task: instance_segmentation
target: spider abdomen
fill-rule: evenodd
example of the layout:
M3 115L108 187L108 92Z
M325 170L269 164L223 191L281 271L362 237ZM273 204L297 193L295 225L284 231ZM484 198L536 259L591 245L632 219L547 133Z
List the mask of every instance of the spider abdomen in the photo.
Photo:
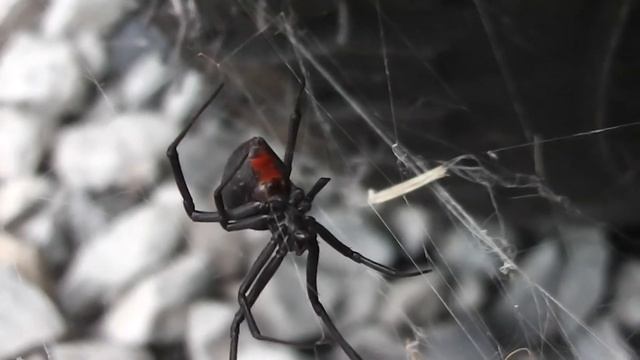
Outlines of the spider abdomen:
M287 198L287 189L286 168L283 162L275 153L262 137L254 137L240 145L232 154L227 163L222 177L235 173L226 187L222 190L222 196L226 207L231 208L255 201L267 201L274 197Z

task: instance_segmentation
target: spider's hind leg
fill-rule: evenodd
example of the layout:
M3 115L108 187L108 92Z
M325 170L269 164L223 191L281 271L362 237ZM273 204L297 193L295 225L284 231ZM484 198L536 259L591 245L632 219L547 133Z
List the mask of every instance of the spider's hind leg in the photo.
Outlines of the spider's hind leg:
M308 249L307 266L307 291L310 302L314 311L322 320L333 339L338 343L350 360L362 360L361 356L358 354L344 338L334 324L319 299L317 287L317 276L319 253L319 247L316 241L311 241Z

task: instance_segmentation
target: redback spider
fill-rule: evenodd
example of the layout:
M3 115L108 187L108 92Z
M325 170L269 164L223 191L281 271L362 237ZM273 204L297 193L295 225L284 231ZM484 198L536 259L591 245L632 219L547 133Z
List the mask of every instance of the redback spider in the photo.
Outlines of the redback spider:
M306 193L290 181L291 168L301 116L301 102L305 87L304 78L290 120L284 161L279 158L263 138L255 137L241 144L231 155L224 169L221 182L214 192L214 201L218 212L196 210L182 171L177 151L177 146L201 114L219 93L223 85L219 86L178 135L169 147L167 153L188 216L195 222L219 222L226 231L234 231L246 229L267 230L271 233L271 239L256 259L240 286L237 297L240 308L233 319L230 331L230 360L237 360L239 325L246 318L251 334L257 339L300 347L314 347L323 341L299 342L277 339L262 334L251 312L251 308L288 253L293 252L298 256L308 251L306 273L308 297L314 311L322 320L331 339L337 342L351 360L362 358L341 335L318 298L317 277L319 253L318 236L345 257L391 277L409 277L430 272L429 268L410 271L399 271L374 261L352 250L341 242L327 229L306 213L310 210L313 199L330 179L323 176Z

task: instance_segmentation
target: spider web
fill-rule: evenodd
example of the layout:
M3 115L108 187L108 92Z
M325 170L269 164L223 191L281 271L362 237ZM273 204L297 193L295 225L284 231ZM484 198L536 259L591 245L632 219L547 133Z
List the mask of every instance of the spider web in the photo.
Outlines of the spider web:
M247 68L265 66L281 68L288 78L276 77L276 81L308 78L308 107L294 164L313 168L321 158L320 171L294 170L294 178L301 179L305 189L318 177L331 173L334 182L321 195L340 197L340 213L330 201L316 200L316 215L321 222L337 229L336 235L358 251L384 263L396 258L388 254L390 247L367 244L367 239L351 240L338 214L353 213L363 214L362 235L380 231L398 251L397 265L421 268L426 257L434 271L410 280L394 281L357 267L347 277L354 282L365 275L379 284L367 293L348 293L350 297L376 297L401 318L390 325L378 316L359 326L361 331L369 327L392 332L398 359L511 359L636 358L618 329L610 326L611 309L600 289L584 288L583 297L596 296L596 304L586 312L561 290L572 285L552 282L543 267L552 267L561 261L559 253L580 250L563 239L563 228L573 224L623 235L621 230L575 203L561 191L556 191L547 183L549 154L586 146L600 149L603 156L611 156L609 142L624 131L637 131L640 121L630 121L607 126L607 104L614 60L632 5L632 0L621 0L603 53L593 110L597 119L596 125L571 129L549 135L535 126L538 114L531 110L528 85L517 75L506 43L515 42L526 48L537 45L526 42L530 33L514 31L508 40L499 28L512 26L509 12L502 7L475 0L473 13L461 15L459 21L480 25L503 88L495 95L504 97L512 111L510 121L520 132L495 146L465 149L464 138L448 137L434 125L437 135L429 134L431 110L436 119L444 110L473 115L473 108L464 102L469 98L449 83L430 57L431 37L420 41L402 25L403 19L378 0L358 4L369 9L368 24L353 23L352 2L335 1L335 35L321 37L302 26L290 4L280 8L266 1L250 2L238 0L235 6L250 19L240 41L231 46L188 46L189 22L198 12L191 2L171 1L180 27L170 61L178 62L180 48L186 48L195 62L206 63L245 97L256 128L262 128L281 154L286 137L272 118L287 119L291 108L283 102L272 109L250 89L252 72L243 73ZM419 175L438 165L445 166L450 176L383 205L368 205L364 186L379 189ZM354 66L334 53L335 46L351 46L359 31L366 33L377 58L362 67L375 69L377 92L372 96L369 79L362 79ZM550 219L543 226L536 211L531 227L545 227L529 245L514 235L513 222L532 198ZM426 207L441 226L425 221L414 224L423 241L413 248L390 216L396 211L420 211ZM429 94L405 99L404 84L396 80L400 61L410 62L424 86L412 84L412 89ZM394 301L400 286L423 288L422 299L409 299L414 308L408 310ZM88 80L95 84L110 113L116 111L109 94L88 70ZM289 256L288 263L296 269L301 300L306 290L303 266ZM331 353L307 352L305 356L315 359L344 359L340 349ZM463 264L449 256L455 243L467 251ZM473 127L481 132L474 137L493 136L496 128L487 123ZM483 287L483 299L471 303L465 291ZM419 121L408 122L408 107L426 108L430 111L418 112ZM424 318L416 319L417 307L433 308L441 305ZM247 65L246 58L267 53L266 60ZM357 333L358 323L343 331L349 341ZM322 151L313 149L315 137L320 139ZM322 247L321 261L331 250ZM376 359L375 355L362 352L365 359ZM525 159L526 166L520 166L515 159ZM133 194L147 202L146 194ZM609 244L604 244L606 252L613 252ZM321 300L323 285L319 278ZM423 149L415 143L427 143Z
M436 326L451 326L460 331L450 332L458 337L445 340L461 347L459 353L439 353L444 341L429 331L429 324L413 322L410 314L405 314L405 327L410 329L410 335L397 333L397 343L407 343L405 357L412 359L453 358L509 359L518 358L589 358L595 355L584 353L588 343L602 356L621 359L634 357L628 348L596 327L599 315L606 316L606 306L600 313L576 313L560 299L558 289L548 288L530 268L522 268L519 264L527 255L518 254L518 243L509 236L496 191L501 188L520 189L521 198L536 197L545 201L563 217L616 232L616 228L586 214L567 197L553 191L544 180L543 147L580 141L600 139L625 129L635 129L640 123L636 121L612 126L599 126L542 138L532 127L533 115L528 113L518 79L513 74L494 21L487 4L477 0L475 6L484 30L514 113L513 119L520 126L525 142L485 150L481 153L461 153L442 163L453 176L477 185L475 199L489 203L494 213L483 220L466 208L446 186L446 181L428 185L421 190L438 202L450 225L465 234L454 241L466 241L472 251L468 256L491 257L495 266L478 277L490 279L500 300L509 307L492 319L485 309L467 305L459 293L465 284L455 264L448 263L443 247L427 227L422 227L430 248L423 244L423 254L435 264L433 272L418 279L433 292L434 297L423 301L440 301L446 313ZM399 173L407 177L418 176L437 164L406 148L402 142L403 132L399 124L394 90L403 86L393 81L393 63L387 43L393 32L393 40L414 53L414 61L420 64L431 81L439 84L442 97L447 106L465 108L460 98L428 61L417 54L417 49L428 45L413 42L407 38L392 15L385 13L377 0L367 4L375 10L380 62L379 74L384 76L388 108L384 116L379 113L380 106L371 106L359 85L350 79L348 70L341 69L340 59L333 58L325 39L319 39L309 31L298 28L293 15L275 11L264 1L256 5L240 2L244 11L253 16L257 30L235 53L257 41L265 41L294 78L299 79L301 73L315 75L342 99L359 123L367 127L396 159ZM358 146L358 142L314 93L313 80L308 91L315 117L312 121L318 122L330 149L346 154L345 145L328 134L329 129L339 129L348 140ZM611 64L631 3L624 1L609 41L598 94L598 112L604 111L607 85ZM381 207L371 206L369 210L380 222L412 266L419 268L420 257L409 251ZM517 150L528 150L533 167L528 174L488 165ZM350 31L360 31L349 23L345 2L340 2L335 42L347 41ZM376 159L361 147L356 153L392 186L398 175L375 166ZM514 334L494 333L497 322L516 324L522 329ZM417 205L411 196L401 198L396 206L411 209ZM521 302L535 302L535 313L525 313L519 310ZM331 222L331 215L323 211L325 221ZM366 244L361 243L361 252L367 253ZM390 302L389 297L380 290L381 295ZM299 278L300 285L304 288L304 280ZM339 154L342 160L350 156Z

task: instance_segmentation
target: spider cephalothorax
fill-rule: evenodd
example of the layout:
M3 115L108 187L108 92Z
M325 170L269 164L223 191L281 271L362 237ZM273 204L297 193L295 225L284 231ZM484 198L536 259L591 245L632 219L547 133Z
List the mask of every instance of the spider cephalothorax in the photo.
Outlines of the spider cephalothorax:
M199 116L217 95L223 86L219 86L176 138L167 151L177 185L183 198L185 210L192 220L198 222L219 222L226 231L233 231L246 229L267 230L271 233L271 239L252 265L238 292L238 300L240 307L234 318L231 329L230 360L237 360L239 325L246 318L251 334L257 339L301 347L313 347L323 342L317 341L304 343L277 339L262 335L251 312L251 308L288 253L292 252L299 256L307 251L307 293L313 309L322 320L332 340L336 342L352 360L361 358L338 331L318 298L317 279L319 252L317 238L320 237L341 254L355 261L389 276L402 277L427 273L431 269L423 269L401 272L371 260L352 250L341 242L327 229L306 213L310 210L314 198L328 182L330 178L320 178L307 193L292 183L290 179L294 150L301 118L300 106L304 87L303 82L289 126L289 131L284 160L280 159L262 137L255 137L241 144L231 155L225 167L220 184L213 193L217 211L200 211L196 209L184 177L176 148Z

